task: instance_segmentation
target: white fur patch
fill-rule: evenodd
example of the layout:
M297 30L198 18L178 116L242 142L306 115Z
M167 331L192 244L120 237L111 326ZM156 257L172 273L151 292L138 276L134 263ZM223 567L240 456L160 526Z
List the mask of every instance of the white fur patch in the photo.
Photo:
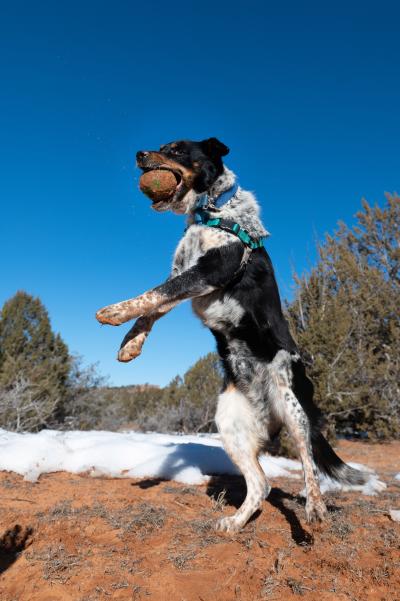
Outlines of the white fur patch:
M227 390L219 396L217 409L215 419L218 429L225 437L228 432L230 438L235 439L236 444L242 453L247 453L254 452L263 436L260 430L260 424L255 410L244 395L236 389L232 388Z
M215 330L224 330L230 326L238 326L244 314L244 310L240 303L233 298L226 296L221 296L220 291L206 296L192 300L193 309L196 314L203 322L208 327Z
M217 424L223 424L228 421L230 426L233 421L239 421L248 425L248 427L252 428L254 424L254 417L252 409L246 397L236 389L228 389L219 396L216 417Z
M174 256L172 272L176 275L185 271L196 264L200 258L208 251L214 248L219 248L236 240L234 235L219 229L215 229L199 225L192 225L187 231L185 235L179 243Z

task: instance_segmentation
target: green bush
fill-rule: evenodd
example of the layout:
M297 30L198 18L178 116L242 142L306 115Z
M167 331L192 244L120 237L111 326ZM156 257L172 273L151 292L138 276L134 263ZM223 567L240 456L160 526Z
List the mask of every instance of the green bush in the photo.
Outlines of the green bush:
M371 207L365 200L357 216L357 224L352 229L341 222L337 231L318 246L318 261L309 274L296 278L297 288L295 299L287 308L291 328L308 364L308 372L315 385L317 403L324 412L331 430L338 435L361 436L382 440L398 437L400 430L400 321L399 315L400 285L400 197L388 194L385 208Z

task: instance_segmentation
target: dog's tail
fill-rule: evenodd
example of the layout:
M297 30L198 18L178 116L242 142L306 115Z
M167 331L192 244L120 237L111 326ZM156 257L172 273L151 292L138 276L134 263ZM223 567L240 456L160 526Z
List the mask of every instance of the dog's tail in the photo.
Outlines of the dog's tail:
M339 456L334 451L331 446L319 430L313 429L311 435L311 443L314 460L320 471L325 475L343 484L354 485L364 485L370 480L371 474L351 467L341 460Z
M356 469L343 462L334 451L321 432L322 421L322 415L320 411L313 402L313 386L306 374L304 365L302 361L297 359L292 359L293 386L294 392L309 420L311 431L311 445L314 460L320 472L333 480L345 485L356 486L360 486L367 485L368 494L374 494L384 489L387 486L377 478L376 474Z

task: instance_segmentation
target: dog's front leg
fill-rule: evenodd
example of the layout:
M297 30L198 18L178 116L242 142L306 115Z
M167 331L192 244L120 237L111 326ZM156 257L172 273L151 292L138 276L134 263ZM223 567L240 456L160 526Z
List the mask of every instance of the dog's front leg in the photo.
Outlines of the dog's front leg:
M215 287L211 286L203 278L197 267L194 267L175 277L168 280L163 284L135 298L111 305L99 310L96 314L97 319L101 324L119 325L128 321L134 318L156 312L158 308L171 303L177 303L189 298L202 295L212 291Z
M167 301L157 290L157 287L135 298L131 299L107 306L99 310L96 314L96 318L100 323L117 326L134 318L150 314L154 311L161 305Z
M176 304L187 299L205 295L224 286L231 281L240 267L243 254L243 245L239 242L213 249L201 256L196 264L182 273L169 279L163 284L135 298L108 306L96 312L96 318L100 323L112 325L119 325L134 318L156 312L161 307L172 303Z

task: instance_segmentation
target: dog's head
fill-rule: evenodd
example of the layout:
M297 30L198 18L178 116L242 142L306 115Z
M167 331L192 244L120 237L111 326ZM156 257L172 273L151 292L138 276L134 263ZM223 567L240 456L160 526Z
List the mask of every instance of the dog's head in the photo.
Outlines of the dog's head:
M157 169L169 170L173 172L178 181L178 185L174 194L169 200L153 202L152 207L158 211L172 210L177 213L185 213L197 195L208 191L216 180L223 172L223 166L222 157L228 154L229 149L215 137L198 142L184 140L172 142L164 145L157 151L139 151L136 156L138 167L145 172Z

